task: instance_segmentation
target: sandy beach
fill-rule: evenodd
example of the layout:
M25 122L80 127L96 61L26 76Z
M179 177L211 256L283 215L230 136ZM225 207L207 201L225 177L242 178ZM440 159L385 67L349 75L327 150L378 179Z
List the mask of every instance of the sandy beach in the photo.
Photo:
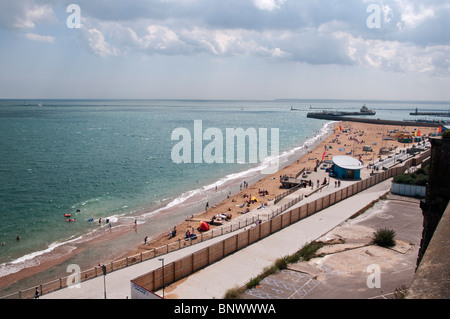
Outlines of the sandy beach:
M398 148L402 148L409 144L397 142L397 136L403 133L414 136L414 130L425 136L436 132L437 128L415 127L404 127L347 122L339 122L334 125L332 133L324 139L313 149L303 156L274 174L268 175L254 184L245 187L237 194L225 199L218 204L188 219L184 222L175 226L177 230L176 237L169 238L170 228L159 235L148 240L146 244L142 244L136 249L121 257L133 255L183 240L186 231L194 232L199 235L198 227L201 221L210 222L214 215L227 214L232 216L232 222L247 216L241 213L247 209L247 205L240 209L239 205L244 204L248 198L255 196L259 201L248 206L250 210L257 208L263 203L272 204L275 196L287 190L280 188L280 176L287 175L295 175L303 169L313 170L317 162L323 160L330 160L336 155L346 155L351 151L355 158L362 160L365 167L378 159L381 148L389 149L393 152ZM365 145L371 146L373 152L362 151ZM267 191L268 195L261 196L259 191ZM211 225L210 230L218 226Z
M250 205L249 210L255 209L264 203L272 206L275 196L287 190L280 188L280 175L295 175L303 169L313 170L317 162L323 160L331 160L334 155L344 155L350 152L357 158L363 161L364 168L378 158L381 148L386 148L394 152L396 148L402 148L413 144L398 143L397 137L401 132L414 135L414 129L425 135L436 132L437 128L411 127L397 127L385 125L373 125L351 122L336 122L330 135L320 141L316 147L284 168L274 174L266 176L255 183L246 187L242 183L242 190L236 194L229 196L219 203L201 212L176 225L177 232L175 237L169 239L169 233L172 229L161 230L160 234L154 235L148 234L148 239L144 245L145 234L142 235L142 240L125 253L119 251L114 260L144 252L176 242L183 240L187 230L199 234L198 228L201 221L210 221L215 216L222 214L229 214L233 222L247 216L241 213L247 209L247 205L238 207L246 202L248 198L255 196L259 201ZM69 258L70 254L66 258L62 257L33 268L29 268L2 278L1 288L19 280L59 265ZM97 238L94 240L120 240L120 236L140 226L130 225L116 232L112 232L103 238ZM365 145L371 146L373 152L362 151ZM258 192L265 191L267 195L263 196ZM88 246L90 242L84 242L82 246ZM218 226L211 225L210 231ZM389 135L393 139L386 139ZM109 261L103 260L104 264Z

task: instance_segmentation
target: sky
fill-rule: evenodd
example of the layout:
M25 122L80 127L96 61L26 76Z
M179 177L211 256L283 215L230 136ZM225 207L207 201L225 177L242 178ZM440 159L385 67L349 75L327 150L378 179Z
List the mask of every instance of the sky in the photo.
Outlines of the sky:
M37 99L196 99L255 100L296 99L423 100L450 101L450 1L444 0L119 0L0 0L0 98Z

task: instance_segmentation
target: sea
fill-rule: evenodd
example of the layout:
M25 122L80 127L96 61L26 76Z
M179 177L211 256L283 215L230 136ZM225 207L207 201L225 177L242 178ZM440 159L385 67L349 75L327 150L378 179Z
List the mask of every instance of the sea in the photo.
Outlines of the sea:
M363 104L377 112L375 118L401 120L418 118L408 115L417 108L421 111L449 111L450 102L399 101L288 100L252 101L178 100L0 100L0 278L53 259L76 252L70 260L70 264L79 264L82 269L93 266L142 242L145 236L151 237L171 228L186 217L204 211L206 201L210 206L221 201L230 193L238 192L243 182L252 183L263 177L262 171L275 156L281 166L287 165L316 145L331 132L333 122L306 118L306 114L311 111L330 110L358 111ZM267 152L269 157L250 160L250 139L243 144L233 143L235 148L244 147L247 155L244 160L226 161L227 129L267 130ZM201 123L201 132L220 132L213 137L223 145L223 163L194 160L196 150L209 150L213 139L205 134L196 135L195 123ZM23 281L21 285L36 285L36 280L49 281L65 272L66 263L48 271L33 281ZM115 240L100 240L108 233L138 224L137 230ZM184 145L183 153L193 160L180 163L174 160L174 150L179 151L179 145ZM278 133L278 152L272 152L270 136L275 128ZM83 243L94 238L99 244L81 248ZM183 132L192 140L183 139L173 132ZM259 142L266 141L259 135Z

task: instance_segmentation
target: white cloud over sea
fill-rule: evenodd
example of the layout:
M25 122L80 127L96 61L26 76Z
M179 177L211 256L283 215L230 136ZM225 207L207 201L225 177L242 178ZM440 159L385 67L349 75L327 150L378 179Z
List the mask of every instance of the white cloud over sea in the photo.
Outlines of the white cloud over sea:
M131 0L127 1L111 0L80 0L75 2L81 9L81 27L77 29L68 29L65 20L68 15L65 8L72 2L60 0L5 0L0 3L0 35L8 35L0 42L6 42L17 36L38 42L61 46L70 41L74 42L71 52L59 48L66 58L77 60L82 53L104 61L98 63L105 66L109 61L117 66L163 59L170 65L179 65L179 61L190 60L206 78L211 64L229 64L229 70L243 69L240 63L247 62L251 59L260 66L264 65L271 75L289 65L295 69L302 66L309 71L325 72L324 66L331 68L330 73L337 72L335 68L346 68L354 77L360 67L364 75L371 70L379 76L381 71L399 77L403 74L417 74L423 81L436 79L438 87L446 85L450 74L450 6L449 1L393 0L224 0ZM373 12L367 10L370 5L375 5L379 10L379 28L370 28L367 21ZM200 58L207 61L201 65Z

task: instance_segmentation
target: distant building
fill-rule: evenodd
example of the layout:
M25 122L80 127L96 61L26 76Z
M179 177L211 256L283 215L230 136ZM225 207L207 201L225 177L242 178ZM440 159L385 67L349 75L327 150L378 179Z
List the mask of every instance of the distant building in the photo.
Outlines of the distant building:
M334 156L332 159L333 162L332 169L334 176L340 179L360 179L360 174L362 167L363 169L363 164L358 160L354 158L349 156L340 155L338 156Z

